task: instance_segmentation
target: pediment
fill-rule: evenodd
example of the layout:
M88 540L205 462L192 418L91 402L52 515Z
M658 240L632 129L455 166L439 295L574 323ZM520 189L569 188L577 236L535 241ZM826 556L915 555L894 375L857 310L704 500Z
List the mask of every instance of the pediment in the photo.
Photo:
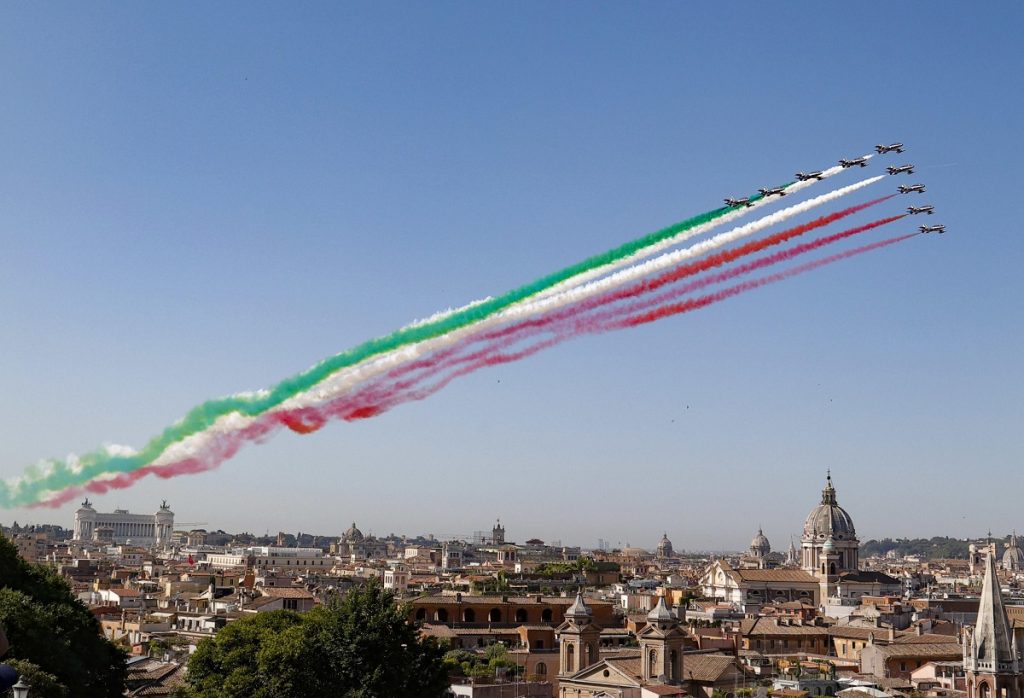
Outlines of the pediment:
M637 687L641 685L636 677L630 676L605 660L603 660L578 672L567 679L567 681L592 685L605 686Z

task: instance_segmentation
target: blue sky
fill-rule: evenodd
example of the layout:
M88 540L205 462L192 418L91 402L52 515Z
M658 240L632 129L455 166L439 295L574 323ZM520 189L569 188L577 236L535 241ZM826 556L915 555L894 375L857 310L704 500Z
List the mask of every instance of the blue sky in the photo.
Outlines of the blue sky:
M101 508L153 509L166 497L182 521L203 521L226 530L339 532L355 519L365 532L471 533L501 516L511 538L654 545L663 530L681 548L743 547L759 526L782 549L817 499L828 466L862 536L977 535L1024 527L1019 505L1023 440L1021 239L1016 210L1024 117L1016 77L1024 67L1016 30L1024 20L1020 3L714 4L348 4L6 4L0 7L0 126L6 141L0 180L0 419L0 474L11 478L32 462L113 442L139 445L203 399L271 384L327 356L445 307L504 290L744 193L893 140L906 141L918 174L951 234L923 237L642 329L573 341L525 361L466 377L430 399L359 424L337 424L305 438L285 433L204 475L157 481L96 498ZM0 511L0 520L71 522L74 504L55 512ZM896 213L907 196L866 215Z

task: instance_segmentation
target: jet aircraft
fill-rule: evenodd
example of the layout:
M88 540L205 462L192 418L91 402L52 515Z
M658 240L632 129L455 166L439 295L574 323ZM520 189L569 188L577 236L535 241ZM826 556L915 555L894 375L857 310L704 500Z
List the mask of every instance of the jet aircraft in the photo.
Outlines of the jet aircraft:
M846 159L840 159L839 164L844 168L849 168L858 165L862 167L867 167L867 157L858 157L860 158Z
M783 187L778 187L774 188L762 188L758 190L764 197L768 197L772 195L776 195L783 196L786 194Z
M940 234L945 232L945 226L941 224L936 225L925 225L919 226L920 233L940 233Z
M925 213L929 215L932 215L934 211L934 206L930 205L927 205L919 207L912 206L908 207L907 212L912 215L914 214Z
M894 175L902 173L912 174L914 165L909 164L904 166L894 167L888 167L886 168L889 175Z
M905 186L902 185L898 187L899 193L904 194L914 192L921 193L925 193L925 185L921 184L913 184L915 185Z
M904 152L904 148L902 143L894 143L889 145L882 145L880 144L875 146L875 149L878 154L884 154L889 152L893 152L900 153Z
M753 204L749 201L749 197L745 197L736 199L732 198L728 198L724 199L726 205L734 208L745 207L751 207Z
M823 171L814 171L807 173L799 172L794 175L800 181L807 181L812 179L823 180Z

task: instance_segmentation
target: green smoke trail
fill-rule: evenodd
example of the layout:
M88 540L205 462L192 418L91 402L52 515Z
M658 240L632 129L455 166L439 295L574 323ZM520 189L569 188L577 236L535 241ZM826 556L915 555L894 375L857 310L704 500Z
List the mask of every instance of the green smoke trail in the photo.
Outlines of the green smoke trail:
M322 361L300 373L285 379L269 389L252 394L235 395L207 401L193 408L180 420L149 441L141 450L130 454L112 452L105 448L86 453L73 460L47 460L27 468L21 478L0 484L0 507L6 508L37 503L50 492L85 483L101 474L133 471L153 461L169 446L212 426L219 417L235 412L251 418L277 406L294 395L306 391L338 371L392 350L445 334L476 322L582 273L613 263L688 230L715 220L735 209L722 206L623 244L606 252L591 257L498 296L430 321L405 327L385 336L373 339ZM754 194L748 199L752 202L764 197Z

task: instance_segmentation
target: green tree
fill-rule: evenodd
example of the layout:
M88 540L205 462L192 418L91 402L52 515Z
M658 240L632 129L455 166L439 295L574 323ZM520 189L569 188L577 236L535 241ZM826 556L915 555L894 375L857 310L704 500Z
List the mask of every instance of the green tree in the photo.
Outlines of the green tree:
M38 684L32 695L38 698L62 698L69 695L85 698L112 698L123 695L125 671L125 654L102 637L99 623L84 605L74 598L66 581L46 566L30 564L21 559L12 543L0 535L0 624L4 627L11 646L7 658L24 669L26 676L35 676Z
M434 641L421 641L414 626L407 622L408 610L395 603L393 593L383 590L379 582L372 582L303 615L279 610L232 622L214 637L201 642L189 663L188 685L176 694L183 698L269 698L306 697L383 698L390 696L442 697L448 687L448 671L443 660L444 654Z

